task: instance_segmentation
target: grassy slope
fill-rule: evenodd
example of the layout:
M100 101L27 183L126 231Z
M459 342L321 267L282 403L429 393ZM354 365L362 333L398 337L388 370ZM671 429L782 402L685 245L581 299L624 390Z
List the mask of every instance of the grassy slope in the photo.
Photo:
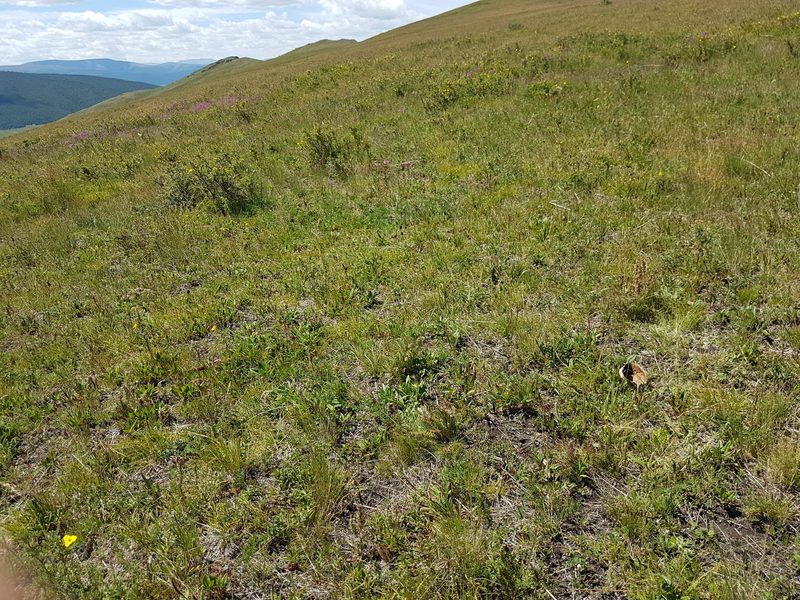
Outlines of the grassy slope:
M0 71L0 129L22 128L29 125L50 122L119 94L153 87L151 84L90 76L35 74L7 72Z
M322 54L329 55L333 54L335 56L335 51L358 43L354 40L349 39L329 40L325 39L312 43L303 46L286 53L270 61L271 65L278 64L282 62L290 62L309 57L313 55Z
M64 597L244 597L281 596L757 598L797 595L800 444L797 431L800 337L798 142L800 17L786 1L599 2L494 0L327 53L268 63L232 64L203 80L0 140L0 387L3 527L35 574ZM639 392L626 386L616 371L632 355L650 371L651 382ZM59 542L67 532L79 538L68 551Z
M14 128L16 129L12 129L4 130L0 131L0 137L5 137L18 134L25 130L31 129L29 128Z

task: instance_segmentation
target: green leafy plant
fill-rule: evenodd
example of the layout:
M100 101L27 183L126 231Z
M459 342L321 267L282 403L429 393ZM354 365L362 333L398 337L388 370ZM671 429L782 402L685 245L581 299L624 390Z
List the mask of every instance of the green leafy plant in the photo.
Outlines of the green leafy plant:
M254 169L245 163L224 154L215 159L201 161L189 167L178 166L172 167L162 179L161 183L164 197L169 206L180 208L204 207L214 212L225 215L237 215L246 213L265 204L266 196L265 187Z
M310 163L316 167L337 176L345 176L351 173L354 166L358 161L368 160L369 154L369 145L357 129L353 128L345 134L319 126L304 135L303 144L307 151Z

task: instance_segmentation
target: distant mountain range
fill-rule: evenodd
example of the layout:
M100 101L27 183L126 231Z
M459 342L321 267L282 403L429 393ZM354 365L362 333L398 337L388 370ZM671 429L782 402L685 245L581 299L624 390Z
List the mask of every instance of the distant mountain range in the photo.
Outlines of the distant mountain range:
M148 83L128 81L110 78L78 75L36 74L0 71L0 130L19 128L29 125L46 123L60 118L126 92L152 88L157 86Z
M185 61L156 64L147 64L107 59L90 59L86 60L47 60L31 62L20 65L0 66L0 71L40 74L75 75L84 75L117 79L145 83L157 86L167 85L188 75L200 68L214 62L212 59L197 59Z

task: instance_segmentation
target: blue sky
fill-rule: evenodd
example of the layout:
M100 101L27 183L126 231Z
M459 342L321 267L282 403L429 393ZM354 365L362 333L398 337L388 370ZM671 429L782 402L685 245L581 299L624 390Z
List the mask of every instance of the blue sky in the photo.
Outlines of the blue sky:
M210 0L125 0L117 2L90 0L0 0L0 20L2 27L0 38L0 64L14 64L41 59L76 59L105 57L143 62L162 62L195 58L220 58L232 55L270 58L307 43L323 39L355 38L361 40L386 30L467 4L469 0Z

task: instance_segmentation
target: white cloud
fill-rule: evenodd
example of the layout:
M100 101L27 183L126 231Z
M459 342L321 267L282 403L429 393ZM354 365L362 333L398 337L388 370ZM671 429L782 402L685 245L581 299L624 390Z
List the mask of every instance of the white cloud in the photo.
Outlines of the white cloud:
M0 16L3 20L4 35L0 39L0 56L6 65L48 58L66 59L107 57L146 62L170 61L198 57L216 58L233 55L268 58L322 38L349 38L362 39L424 17L464 4L465 0L441 0L434 2L419 0L192 0L151 0L137 3L133 8L109 10L88 10L88 3L82 2L73 8L29 9L21 8L23 1L13 1L14 9L2 9L12 3L0 1ZM25 4L39 6L65 4L56 0L25 0Z
M250 9L273 9L295 5L310 4L312 3L295 0L232 0L224 2L217 0L148 0L148 3L168 7L211 7L222 8L231 10Z
M401 18L409 13L404 0L320 0L320 4L327 13L340 17L345 17L350 14L358 16L362 18L386 19Z
M0 0L0 7L5 6L25 7L27 8L60 5L67 5L76 4L78 0Z
M58 21L57 25L75 32L81 32L101 34L107 32L127 33L133 31L142 32L180 27L189 32L193 29L187 19L161 12L150 11L128 12L109 15L92 11L63 13Z

